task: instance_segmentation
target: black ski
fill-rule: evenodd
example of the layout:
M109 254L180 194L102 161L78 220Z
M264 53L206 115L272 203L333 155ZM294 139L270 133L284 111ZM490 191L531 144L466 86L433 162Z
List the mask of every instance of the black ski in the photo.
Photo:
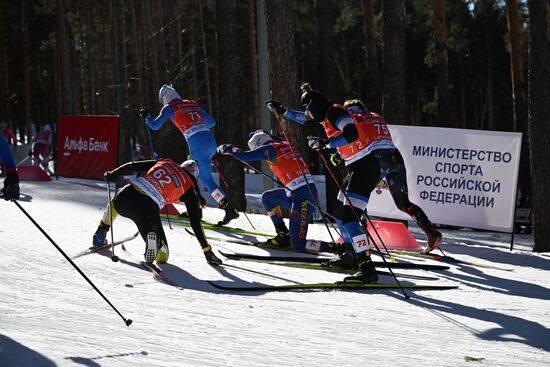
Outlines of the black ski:
M82 252L78 253L71 257L73 260L81 257L84 256L102 251L102 250L109 249L110 247L119 245L134 239L139 235L139 232L136 232L136 233L130 236L121 239L116 241L112 244L110 243L100 246L94 246L82 251Z
M289 256L273 256L257 255L241 253L228 253L221 251L218 252L229 259L238 260L248 260L268 262L278 262L276 261L321 264L325 264L332 258L324 257ZM433 264L426 264L406 262L395 262L373 261L376 268L377 267L389 267L393 269L410 269L433 270L448 270L450 266Z
M297 291L320 290L368 290L391 289L400 289L400 288L416 290L445 290L458 288L458 286L452 285L435 285L413 284L403 284L399 285L394 283L373 283L351 282L320 283L300 284L269 285L249 286L245 286L225 285L211 281L208 281L209 284L218 289L230 291L248 292L253 291L271 292L276 291Z
M276 265L290 267L295 268L315 270L320 270L337 273L346 274L354 274L357 270L351 269L347 269L339 267L334 267L322 264L315 264L293 263L284 263L281 262L273 264ZM440 279L437 277L427 276L412 274L407 274L403 273L393 272L396 277L402 278L419 280L434 281ZM381 270L377 270L378 275L392 276L392 272Z

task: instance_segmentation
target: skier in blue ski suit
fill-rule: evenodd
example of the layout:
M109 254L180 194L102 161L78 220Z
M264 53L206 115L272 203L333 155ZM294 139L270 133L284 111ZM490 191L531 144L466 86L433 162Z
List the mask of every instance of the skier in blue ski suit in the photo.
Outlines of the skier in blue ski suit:
M218 202L219 206L225 210L225 216L218 224L223 226L239 216L239 214L229 201L224 193L216 183L213 178L210 165L212 159L216 152L216 141L210 130L216 123L212 117L193 100L186 100L182 99L175 89L168 85L163 85L159 91L159 101L163 106L158 117L152 118L147 109L142 109L139 114L144 118L148 127L155 131L159 130L167 120L171 120L174 124L182 133L188 145L191 157L189 158L198 162L200 175L199 177L212 197Z
M306 252L310 253L331 252L335 250L334 244L321 241L306 240L306 236L309 221L315 210L314 205L317 201L317 190L306 163L289 142L262 130L258 130L251 133L248 143L250 150L244 152L229 143L218 146L218 153L229 155L243 162L262 161L267 161L269 167L284 187L274 189L266 191L262 194L262 203L274 225L277 233L276 237L258 245L259 247L276 248L283 249L291 246L295 252ZM280 207L290 209L289 228L284 224Z
M0 136L0 157L6 167L7 175L4 181L3 194L3 198L8 201L14 199L19 199L20 193L19 178L14 160L9 148L7 140L2 136Z

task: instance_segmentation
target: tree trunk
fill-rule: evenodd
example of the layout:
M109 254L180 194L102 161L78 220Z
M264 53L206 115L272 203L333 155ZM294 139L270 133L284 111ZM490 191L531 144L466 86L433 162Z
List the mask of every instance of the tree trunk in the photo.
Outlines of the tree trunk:
M217 44L218 50L218 60L224 60L218 63L218 90L220 90L218 104L219 108L218 115L217 129L223 131L227 142L239 144L243 139L243 130L234 126L243 118L243 106L241 98L241 91L244 84L242 80L244 76L241 72L239 48L239 25L237 21L237 0L216 0L216 28L218 40ZM226 183L230 185L231 190L220 180L221 186L228 196L230 201L238 210L246 209L245 186L245 180L242 162L224 156L225 160L220 158L222 171Z
M547 191L550 186L550 133L548 126L550 119L550 105L546 94L550 86L550 6L547 0L528 0L530 29L529 33L528 80L528 126L529 130L532 183L532 198L534 225L534 252L550 252L550 216L547 211L550 206L550 196Z
M383 114L389 123L400 124L408 124L407 117L406 82L406 40L405 27L406 23L405 14L405 5L404 0L393 0L391 1L383 1L383 42L384 40L383 69L384 84L383 91Z
M516 0L506 0L507 19L508 23L510 48L510 59L512 75L514 118L514 131L523 133L521 152L519 175L519 187L524 197L528 199L531 195L530 159L529 161L529 143L527 127L527 110L526 87L524 78L523 61L523 55L521 35L521 30L519 18L518 5Z
M207 101L208 112L213 115L217 114L213 107L213 98L211 89L209 67L209 62L208 57L206 36L205 29L203 11L202 0L197 0L198 5L199 9L199 25L201 37L202 46L203 54L204 76L205 82L206 83ZM217 13L219 22L219 18L225 18L225 15L221 15L224 13ZM216 4L217 9L218 7L218 0ZM220 36L220 34L217 35Z
M25 122L25 131L27 138L27 142L30 142L32 135L31 120L32 122L31 111L30 82L29 54L28 35L28 16L27 12L28 6L28 0L23 0L21 4L22 38L23 60L23 64L22 62L24 81L23 79L24 89ZM38 132L39 126L35 126Z
M381 83L379 69L378 51L377 48L374 14L371 0L362 0L363 16L363 30L366 43L365 49L367 70L366 71L367 76L366 87L367 104L369 109L373 111L381 111L381 107L382 103L381 98Z
M7 93L10 89L9 85L7 51L7 43L6 41L8 36L7 31L7 26L8 18L6 14L7 9L5 2L1 2L0 5L0 85L3 85L0 89L0 121L7 121L8 113L7 104L8 106L8 98Z
M259 109L265 107L260 106L259 99L258 63L258 59L256 43L256 39L257 35L256 28L255 3L253 0L248 0L248 24L249 30L248 35L249 39L250 61L250 88L251 102L249 111L250 117L248 129L250 131L256 128L260 124Z
M437 80L437 95L438 107L437 118L438 126L445 127L454 127L454 123L451 119L449 92L448 54L447 49L447 36L445 20L445 0L433 0L434 11L433 9L434 27L436 60Z
M273 97L292 106L297 106L300 97L299 92L297 75L295 41L295 27L292 8L290 2L283 0L270 0L265 2L266 10L267 35L268 51L269 57L268 62L270 86ZM282 133L281 129L285 130L293 144L298 150L300 154L304 155L305 149L305 129L297 124L287 122L285 127L277 124L277 129Z

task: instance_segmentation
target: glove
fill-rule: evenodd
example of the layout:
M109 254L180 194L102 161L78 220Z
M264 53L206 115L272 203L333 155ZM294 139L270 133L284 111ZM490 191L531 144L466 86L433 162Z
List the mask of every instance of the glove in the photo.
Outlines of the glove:
M231 144L223 144L217 147L217 152L224 155L231 155L232 153L236 153L240 152L240 149L239 148L234 146Z
M308 136L307 139L308 145L311 149L315 150L319 150L327 148L327 145L329 141L328 139L324 139L319 137L312 136Z
M16 170L8 172L6 177L4 181L4 189L3 191L4 195L4 199L7 201L15 199L15 200L19 199L20 195L19 178Z
M281 103L275 100L269 100L265 102L270 111L276 113L283 115L287 110L284 106L281 105Z
M144 118L149 115L150 115L149 111L146 107L142 107L144 108L141 108L139 113L140 115L140 117Z
M342 162L342 160L339 154L338 153L334 153L330 155L330 160L333 166L339 166Z
M112 181L115 177L111 171L106 171L104 174L104 178L108 181Z
M201 195L200 194L199 200L199 204L200 208L205 208L207 204L207 202L205 198Z

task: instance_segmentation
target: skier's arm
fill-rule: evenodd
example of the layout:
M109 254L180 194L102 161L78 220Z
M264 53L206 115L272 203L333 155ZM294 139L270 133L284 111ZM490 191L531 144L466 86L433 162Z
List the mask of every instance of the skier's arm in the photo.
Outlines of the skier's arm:
M317 126L318 124L317 122L313 121L307 117L307 116L304 112L290 109L287 108L283 116L289 120L303 126Z
M106 176L108 179L115 178L122 175L129 175L135 172L145 172L155 165L157 161L155 160L143 160L145 161L129 162L124 164L109 172Z
M327 112L327 118L334 128L343 132L339 136L329 139L328 147L333 148L339 147L350 143L354 141L359 137L359 133L350 115L344 109L340 108L330 108Z
M10 170L14 170L16 167L15 163L7 142L5 138L2 136L0 136L0 157L1 159L4 163L8 171Z
M165 105L161 110L158 116L154 119L149 115L145 116L145 121L148 127L155 131L159 130L165 122L169 119L174 119L175 115L171 106L169 105Z
M202 247L208 246L208 243L201 225L202 214L202 210L200 206L200 200L195 190L189 189L180 197L180 201L182 201L185 203L192 229L194 233Z
M265 145L255 150L243 152L244 151L234 152L229 149L230 154L235 158L244 162L259 161L265 160L266 161L270 161L275 164L276 160L276 154L274 149L269 145Z
M213 117L206 112L203 108L200 108L200 112L207 125L207 126L209 129L215 126L216 124L216 122Z

